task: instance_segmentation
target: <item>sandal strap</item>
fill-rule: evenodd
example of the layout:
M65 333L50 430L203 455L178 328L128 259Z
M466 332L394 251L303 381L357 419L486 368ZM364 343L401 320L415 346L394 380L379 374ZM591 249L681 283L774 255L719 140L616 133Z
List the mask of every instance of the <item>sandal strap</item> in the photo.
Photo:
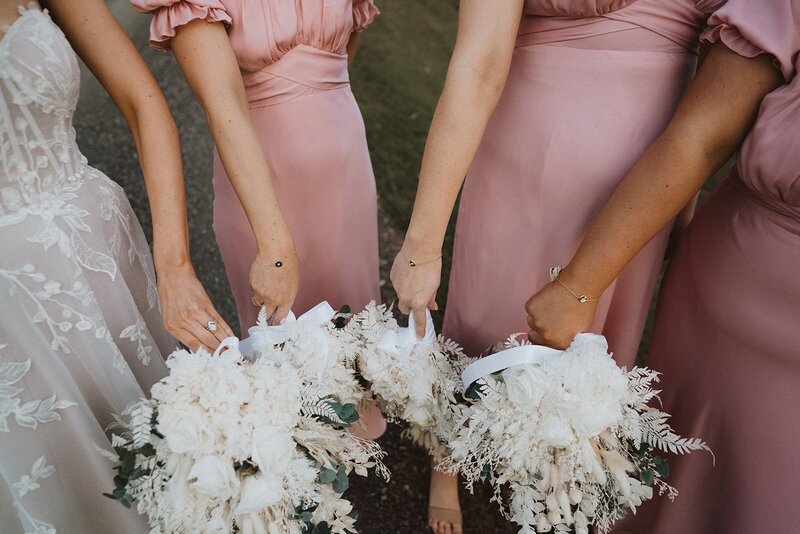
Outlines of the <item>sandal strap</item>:
M429 519L436 521L442 521L451 524L462 524L463 522L462 514L460 510L430 506L428 508L428 513Z

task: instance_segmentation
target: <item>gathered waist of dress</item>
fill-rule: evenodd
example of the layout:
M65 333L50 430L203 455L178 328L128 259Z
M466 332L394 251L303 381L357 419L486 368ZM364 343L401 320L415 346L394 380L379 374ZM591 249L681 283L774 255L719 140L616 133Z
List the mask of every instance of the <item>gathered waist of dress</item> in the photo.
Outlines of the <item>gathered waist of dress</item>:
M699 34L708 15L699 10L693 2L682 0L667 2L660 0L638 0L625 7L598 16L582 17L567 17L523 16L518 34L517 46L544 45L601 50L660 52L696 52L698 45Z
M251 108L278 104L308 93L338 89L349 85L347 54L339 54L319 49L306 45L297 45L277 61L265 66L257 71L243 72L242 76L248 99Z
M782 228L800 237L800 209L784 202L779 199L770 197L747 186L740 176L736 165L734 165L726 181L728 186L751 205L758 209L761 215Z
M648 52L685 53L687 49L674 41L648 29L629 22L610 19L601 16L582 19L576 19L545 17L526 17L521 26L515 45L518 48L534 45L543 45L582 49Z

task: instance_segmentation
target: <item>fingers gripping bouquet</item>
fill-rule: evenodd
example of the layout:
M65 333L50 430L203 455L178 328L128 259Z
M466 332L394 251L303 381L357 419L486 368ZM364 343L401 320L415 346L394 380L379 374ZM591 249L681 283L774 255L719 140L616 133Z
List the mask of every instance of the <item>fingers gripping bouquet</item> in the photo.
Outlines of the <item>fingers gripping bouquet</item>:
M700 440L681 438L667 424L668 414L647 405L659 393L651 388L658 379L656 371L638 367L629 372L619 368L610 356L605 338L594 334L579 334L567 350L561 351L517 342L514 335L501 347L501 351L475 362L464 370L463 381L468 405L448 436L450 454L437 468L449 473L461 473L469 490L476 480L486 480L495 487L495 499L510 519L522 526L520 532L572 532L587 534L592 523L602 532L607 532L614 521L653 496L653 488L673 499L677 492L663 480L668 474L667 462L655 454L655 448L680 454L708 447Z
M228 339L216 353L177 351L168 358L169 375L151 389L152 400L141 400L127 409L126 436L113 436L113 444L120 452L114 493L108 495L128 506L135 500L138 511L147 516L153 533L207 532L212 533L354 533L357 512L341 494L348 488L348 475L354 471L363 477L371 467L388 479L388 472L380 460L384 453L375 443L354 437L349 428L359 420L356 404L365 395L351 370L346 367L347 341L341 338L343 323L325 302L296 320L293 315L280 326L268 326L263 315L247 340Z

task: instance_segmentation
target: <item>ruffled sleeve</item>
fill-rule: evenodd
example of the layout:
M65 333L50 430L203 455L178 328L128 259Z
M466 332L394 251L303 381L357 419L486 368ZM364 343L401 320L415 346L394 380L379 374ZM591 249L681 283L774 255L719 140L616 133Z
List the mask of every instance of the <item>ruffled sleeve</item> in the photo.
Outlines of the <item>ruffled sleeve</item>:
M800 41L800 0L730 0L721 8L712 14L708 21L708 26L701 36L702 41L713 42L721 41L730 49L740 55L750 58L766 52L773 56L787 83L796 75L796 63Z
M361 32L366 29L369 24L374 20L376 16L380 13L377 7L374 5L373 0L353 0L353 31L357 32Z
M150 29L150 44L153 48L165 51L170 50L169 41L176 35L175 28L196 19L201 19L211 22L223 22L229 25L232 20L225 7L220 0L130 0L134 9L140 12L154 14Z

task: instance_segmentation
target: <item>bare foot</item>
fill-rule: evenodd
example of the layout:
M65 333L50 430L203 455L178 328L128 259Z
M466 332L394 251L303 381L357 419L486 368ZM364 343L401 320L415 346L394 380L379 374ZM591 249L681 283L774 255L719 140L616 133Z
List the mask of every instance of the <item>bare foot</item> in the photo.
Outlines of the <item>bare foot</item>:
M461 512L458 495L458 477L447 475L433 469L435 463L431 461L432 472L431 477L429 499L429 526L435 534L463 534Z

